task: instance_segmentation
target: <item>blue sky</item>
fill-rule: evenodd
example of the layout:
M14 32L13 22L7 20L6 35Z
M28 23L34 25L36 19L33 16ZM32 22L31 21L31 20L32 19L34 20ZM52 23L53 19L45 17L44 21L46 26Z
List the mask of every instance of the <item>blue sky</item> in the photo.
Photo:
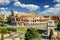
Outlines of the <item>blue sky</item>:
M60 15L60 0L12 0L14 1L10 0L0 0L0 14L10 14L10 11L13 10L16 12L29 12L30 13L31 12L36 13L42 15L48 15L46 16L50 15L48 16L52 15L50 16L55 15Z

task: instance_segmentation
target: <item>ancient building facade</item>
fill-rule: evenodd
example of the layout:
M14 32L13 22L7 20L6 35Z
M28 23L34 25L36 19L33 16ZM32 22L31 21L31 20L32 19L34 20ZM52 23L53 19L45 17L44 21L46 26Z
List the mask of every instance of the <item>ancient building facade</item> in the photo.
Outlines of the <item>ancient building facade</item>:
M37 14L33 13L35 14L29 13L14 13L12 9L11 14L12 14L11 17L12 15L11 20L11 24L14 25L25 26L34 25L38 25L46 23L48 22L46 21L51 19L50 16L41 16Z
M1 20L7 22L7 17L10 15L6 14L0 14L0 22Z

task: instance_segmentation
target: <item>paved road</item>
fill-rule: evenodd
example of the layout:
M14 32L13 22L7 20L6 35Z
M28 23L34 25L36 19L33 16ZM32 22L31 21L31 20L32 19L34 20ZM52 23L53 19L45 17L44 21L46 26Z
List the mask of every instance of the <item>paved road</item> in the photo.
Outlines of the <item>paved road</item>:
M44 40L50 40L48 39L41 39Z
M49 40L47 34L42 33L42 40Z

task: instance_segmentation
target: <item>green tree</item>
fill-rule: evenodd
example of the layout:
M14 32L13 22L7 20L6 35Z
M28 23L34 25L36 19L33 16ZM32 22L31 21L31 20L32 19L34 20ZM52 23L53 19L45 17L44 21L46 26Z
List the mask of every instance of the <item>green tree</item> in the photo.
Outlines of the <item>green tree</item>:
M25 37L25 40L32 40L33 39L34 40L36 37L37 39L40 38L39 32L35 29L34 28L30 28L28 29L27 30L27 31L25 35L26 39ZM39 40L40 40L41 39L39 39Z
M5 23L5 21L0 21L1 22L0 26L2 27L6 26Z
M50 31L49 38L50 40L53 34L54 34L52 29Z
M58 22L57 29L58 30L60 30L60 22Z
M4 34L8 33L9 31L8 32L7 28L1 28L1 33L0 31L1 35L1 40L4 40Z
M4 34L8 33L8 31L6 27L5 26L5 22L3 21L1 21L1 26L0 24L1 28L0 30L1 36L1 40L4 40Z
M4 34L1 34L1 40L4 40Z
M7 23L11 24L11 16L10 14L7 18Z

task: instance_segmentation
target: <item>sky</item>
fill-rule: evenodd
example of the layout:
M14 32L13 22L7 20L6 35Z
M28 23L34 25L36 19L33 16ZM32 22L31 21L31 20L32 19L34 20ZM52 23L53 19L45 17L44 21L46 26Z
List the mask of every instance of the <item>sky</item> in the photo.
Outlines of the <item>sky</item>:
M60 16L60 0L0 0L0 14L11 14L11 10L14 10L14 12L25 12L32 13L36 13L40 15L51 16L53 15Z

